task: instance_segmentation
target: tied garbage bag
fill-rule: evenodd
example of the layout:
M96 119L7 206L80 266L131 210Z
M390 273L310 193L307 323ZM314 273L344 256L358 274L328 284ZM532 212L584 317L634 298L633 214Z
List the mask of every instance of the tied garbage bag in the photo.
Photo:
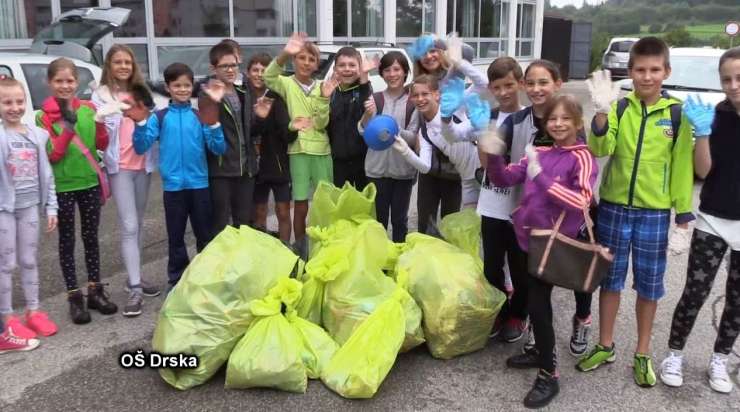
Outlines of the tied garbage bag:
M408 276L408 291L422 309L424 335L431 353L435 358L447 359L481 349L486 345L495 319L506 298L502 292L492 287L483 276L481 267L473 256L442 240L418 233L412 233L407 236L406 251L397 259L396 272L398 278Z
M312 379L318 379L326 366L332 358L338 349L338 345L328 334L323 328L298 316L297 311L289 309L285 316L290 324L295 328L301 339L301 357L307 373L308 377Z
M252 301L264 298L279 279L288 277L299 259L276 238L245 226L238 229L229 226L211 241L207 247L193 259L177 285L170 293L160 311L152 342L153 350L165 354L185 353L198 356L199 364L197 369L160 369L159 373L165 381L177 389L184 390L204 383L218 371L250 324L251 317L249 306Z
M323 244L309 264L315 260L320 261L345 257L349 267L332 280L326 283L321 311L322 324L338 344L344 344L354 331L376 308L390 297L396 289L395 281L383 273L382 269L391 257L392 243L388 238L385 228L375 220L365 219L354 225L345 225L341 220L334 225L346 228L347 233L336 233L336 237L341 240ZM406 316L406 338L402 349L406 351L425 342L421 326L422 312L412 297L406 295L407 299L401 300Z
M316 324L322 324L322 307L324 299L325 284L335 279L342 273L349 269L349 263L348 256L350 251L346 244L339 244L323 253L319 253L306 264L305 269L303 282L304 282L302 295L297 305L297 312L299 316Z
M376 189L375 185L371 183L365 186L362 192L358 191L347 181L342 188L338 188L327 182L321 181L318 185L313 197L313 201L309 211L308 222L308 227L312 226L327 227L333 223L341 219L345 219L350 220L356 217L367 217L375 219L375 203Z
M261 300L253 301L250 307L250 312L255 319L234 349L228 361L225 384L227 388L240 388L263 387L280 389L291 392L304 393L307 386L307 374L302 355L302 339L297 329L291 325L281 311L283 302L287 305L295 303L300 295L301 283L293 279L281 279L275 287L271 289L267 297Z
M481 251L481 219L474 208L466 208L459 212L453 213L446 216L441 220L439 227L440 232L444 240L454 245L473 256L482 268Z
M365 319L340 348L322 373L321 378L325 385L340 395L346 398L370 398L375 394L395 362L398 353L404 341L405 327L405 312L402 306L401 302L407 294L401 287L397 287L393 294L381 304Z

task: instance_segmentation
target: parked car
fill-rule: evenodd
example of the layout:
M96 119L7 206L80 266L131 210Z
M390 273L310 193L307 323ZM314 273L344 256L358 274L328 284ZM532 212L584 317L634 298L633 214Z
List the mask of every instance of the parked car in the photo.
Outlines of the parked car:
M26 94L27 102L26 112L23 121L34 122L34 111L40 109L43 102L50 94L47 82L47 66L58 57L29 53L8 53L2 52L0 56L0 73L17 79L23 83ZM78 70L79 84L77 96L82 99L90 99L93 91L91 83L99 84L102 72L99 67L76 59L69 59L73 61Z
M721 88L718 71L719 59L726 50L709 48L670 48L671 73L669 78L664 81L663 88L674 97L684 100L691 94L698 94L704 102L715 105L726 98ZM631 91L633 87L631 79L626 79L619 82L622 91Z
M34 39L29 53L0 52L0 73L17 79L23 83L28 102L23 121L34 121L34 110L39 110L43 102L50 94L47 82L47 66L58 57L66 57L73 61L78 70L79 82L77 96L82 99L90 99L93 91L93 86L100 83L102 71L100 67L103 63L102 49L97 43L101 38L124 24L128 18L131 10L115 7L77 8L63 13L50 25L39 32Z
M611 39L608 46L604 52L602 59L602 68L610 70L612 78L624 78L628 77L627 70L627 66L629 58L629 52L633 44L640 39L636 38L630 38L616 37Z

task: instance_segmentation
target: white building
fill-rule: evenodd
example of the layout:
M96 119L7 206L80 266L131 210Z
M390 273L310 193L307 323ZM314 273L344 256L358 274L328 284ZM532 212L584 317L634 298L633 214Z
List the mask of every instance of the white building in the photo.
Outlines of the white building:
M423 32L432 32L441 35L455 31L476 50L476 64L486 65L498 56L513 55L524 64L540 56L544 0L203 0L0 0L0 50L23 50L28 48L34 35L61 13L73 8L97 6L111 6L129 8L132 12L126 25L104 40L102 52L115 42L128 44L133 48L144 70L157 79L166 65L175 61L189 63L199 75L207 71L207 48L226 37L232 37L243 45L246 56L259 49L276 54L292 31L306 31L314 41L330 43L377 42L406 45Z

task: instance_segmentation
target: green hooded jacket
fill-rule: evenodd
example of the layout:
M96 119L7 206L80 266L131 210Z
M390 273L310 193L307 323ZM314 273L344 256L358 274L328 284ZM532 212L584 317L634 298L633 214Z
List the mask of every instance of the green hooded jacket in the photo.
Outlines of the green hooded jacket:
M655 104L648 106L632 92L627 95L628 105L621 118L617 118L616 102L612 104L607 124L602 130L597 130L594 122L588 143L591 150L597 157L611 156L603 174L600 190L600 198L609 202L626 206L651 209L676 209L676 223L683 223L692 220L693 168L693 144L691 124L683 114L677 138L673 136L670 109L672 105L681 105L681 101L664 93Z

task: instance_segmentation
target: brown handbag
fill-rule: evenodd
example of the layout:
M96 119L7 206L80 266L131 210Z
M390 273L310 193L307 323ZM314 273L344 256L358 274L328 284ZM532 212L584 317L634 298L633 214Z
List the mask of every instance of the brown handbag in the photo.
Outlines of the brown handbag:
M580 292L592 293L599 285L613 261L613 257L608 248L596 243L593 231L593 222L585 208L583 212L589 238L588 242L573 239L558 232L565 217L565 210L561 213L553 229L532 229L529 238L528 265L529 273L542 281L558 286Z

